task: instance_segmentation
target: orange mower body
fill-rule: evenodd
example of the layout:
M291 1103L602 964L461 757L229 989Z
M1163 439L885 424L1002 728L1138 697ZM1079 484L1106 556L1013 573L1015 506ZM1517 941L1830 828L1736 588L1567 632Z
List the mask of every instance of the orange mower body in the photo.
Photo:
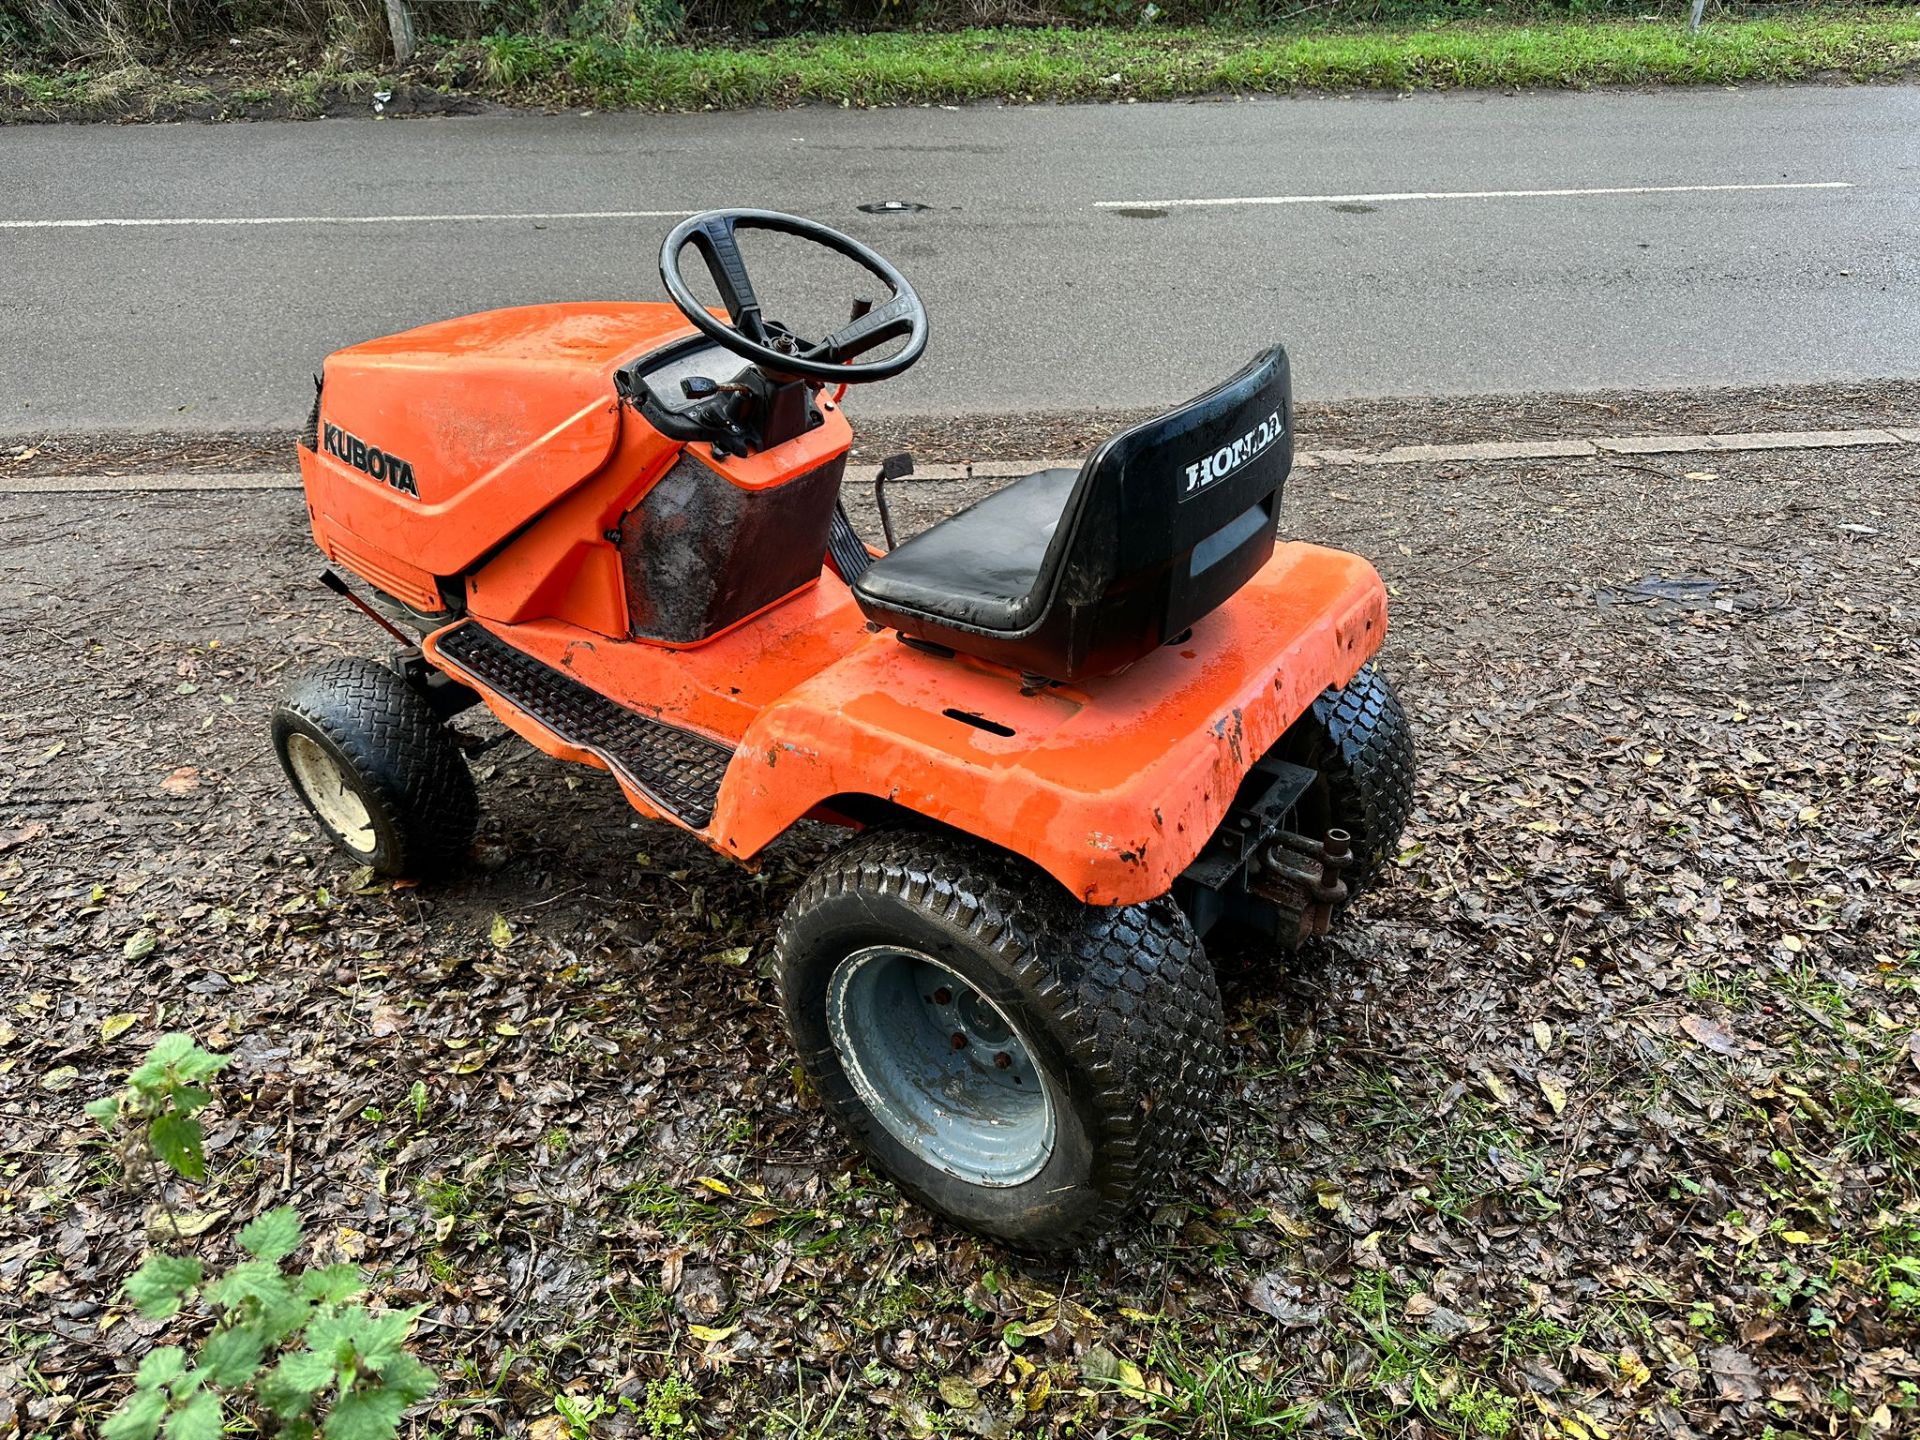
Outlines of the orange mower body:
M646 500L676 464L695 464L750 505L806 477L843 466L853 435L841 413L778 452L741 459L662 435L615 397L613 375L628 363L694 333L670 305L572 304L497 311L440 323L335 353L325 383L348 398L322 408L323 431L300 460L316 542L329 559L419 612L434 612L449 581L459 584L465 617L425 636L428 661L472 687L503 722L545 753L609 770L642 814L693 830L713 848L747 861L801 818L854 820L878 802L966 832L1033 861L1085 902L1115 906L1163 896L1216 830L1245 774L1329 685L1343 686L1385 641L1387 596L1373 567L1349 553L1303 543L1280 544L1254 578L1179 645L1163 647L1119 674L1034 691L1010 666L910 648L869 627L825 551L824 514L818 572L705 638L673 640L637 634L622 550L646 547L628 528L675 522L649 513ZM596 692L731 751L709 817L677 813L613 752L559 732L439 648L448 631L474 624ZM412 471L417 496L383 476L390 454ZM365 435L392 447L370 465L352 458Z

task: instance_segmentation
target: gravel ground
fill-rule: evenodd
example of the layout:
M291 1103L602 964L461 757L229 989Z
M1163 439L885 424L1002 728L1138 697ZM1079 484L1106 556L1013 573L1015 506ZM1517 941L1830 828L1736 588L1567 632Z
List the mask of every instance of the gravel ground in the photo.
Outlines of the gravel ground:
M1075 1267L1037 1264L946 1229L861 1167L796 1085L764 968L775 916L830 836L797 834L751 876L664 829L636 826L608 781L505 745L482 758L482 837L467 871L431 887L377 884L319 847L270 759L265 710L289 669L381 638L321 588L297 495L0 496L0 915L0 1176L0 1435L83 1435L168 1325L128 1318L114 1289L139 1258L150 1191L123 1189L80 1108L173 1028L234 1057L209 1120L210 1183L179 1193L217 1258L260 1208L297 1203L322 1254L366 1265L385 1304L426 1306L417 1348L445 1380L415 1432L468 1435L1209 1435L1894 1436L1920 1422L1920 756L1920 512L1907 451L1321 470L1292 485L1284 526L1368 554L1390 582L1394 628L1386 654L1422 737L1421 801L1397 867L1333 937L1298 954L1219 953L1238 1070L1206 1144L1142 1221ZM1646 400L1607 431L1889 423L1868 391L1856 412ZM966 485L900 486L904 529L964 504ZM1387 426L1344 443L1467 437ZM555 1402L600 1415L571 1433Z

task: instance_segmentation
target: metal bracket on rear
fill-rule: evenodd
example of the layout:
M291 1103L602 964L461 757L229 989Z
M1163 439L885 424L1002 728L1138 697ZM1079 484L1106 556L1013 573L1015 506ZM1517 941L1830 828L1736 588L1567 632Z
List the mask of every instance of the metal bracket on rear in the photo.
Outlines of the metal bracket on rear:
M1352 862L1350 836L1336 829L1320 839L1295 832L1297 807L1319 777L1314 770L1269 756L1258 761L1239 786L1227 814L1200 854L1176 882L1175 895L1201 936L1222 920L1230 920L1290 945L1328 932L1334 912L1349 898L1343 874Z

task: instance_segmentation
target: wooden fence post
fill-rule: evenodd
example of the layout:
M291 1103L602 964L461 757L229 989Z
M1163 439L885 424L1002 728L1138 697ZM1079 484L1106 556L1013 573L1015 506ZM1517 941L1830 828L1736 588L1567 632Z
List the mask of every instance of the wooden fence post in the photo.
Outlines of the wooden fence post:
M386 0L386 11L389 24L390 38L396 61L402 65L409 61L415 49L415 34L413 22L404 0Z

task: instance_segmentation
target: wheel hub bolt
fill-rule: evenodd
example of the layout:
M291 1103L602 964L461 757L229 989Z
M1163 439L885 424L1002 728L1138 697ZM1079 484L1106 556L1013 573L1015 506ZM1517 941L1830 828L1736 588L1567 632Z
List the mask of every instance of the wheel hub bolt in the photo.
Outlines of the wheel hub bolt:
M998 1069L1005 1070L1010 1068L1013 1062L1010 1053L1001 1050L994 1055L993 1062Z
M957 1051L965 1048L968 1043L967 1038L964 1033L956 1031L951 1038L951 1047Z
M952 992L946 987L942 986L936 989L931 996L934 1003L943 1006L948 1005L952 999Z

